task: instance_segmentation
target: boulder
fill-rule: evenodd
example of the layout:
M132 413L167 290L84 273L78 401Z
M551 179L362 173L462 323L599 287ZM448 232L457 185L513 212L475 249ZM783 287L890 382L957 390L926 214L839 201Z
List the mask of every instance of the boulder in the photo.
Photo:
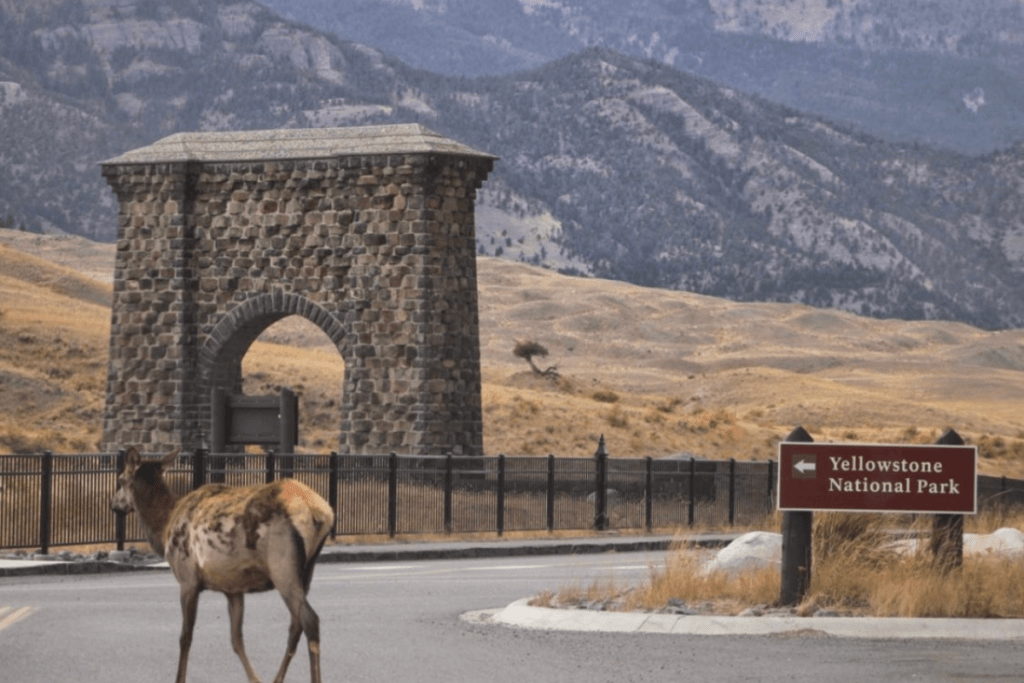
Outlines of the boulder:
M1024 533L1017 529L1011 528L1001 528L988 535L964 534L963 539L965 555L978 555L983 554L1004 556L1010 558L1016 558L1024 556Z
M734 574L766 567L781 567L781 557L782 535L777 533L755 531L744 534L719 551L714 558L705 565L704 573L722 571Z

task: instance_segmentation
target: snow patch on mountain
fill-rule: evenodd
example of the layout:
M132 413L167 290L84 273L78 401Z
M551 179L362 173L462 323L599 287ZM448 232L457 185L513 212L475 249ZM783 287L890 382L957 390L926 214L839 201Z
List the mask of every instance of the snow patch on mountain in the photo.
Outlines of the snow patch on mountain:
M715 26L719 31L745 33L759 33L798 42L821 42L829 36L831 26L840 12L842 4L831 0L710 0L710 5L715 15Z
M343 86L346 82L345 74L346 62L344 55L324 37L314 35L286 26L278 26L267 29L259 39L259 47L270 53L275 60L288 59L296 69L312 71L325 80Z
M531 15L543 9L561 9L563 5L556 0L520 0L524 13L528 15Z
M220 27L229 37L249 36L256 30L257 24L254 12L260 9L252 3L241 3L218 8L218 22Z
M28 101L21 84L14 82L0 82L0 106L7 107L16 105Z
M135 20L108 21L85 25L77 29L95 47L108 54L119 48L128 47L136 49L161 49L182 50L189 54L198 54L202 48L202 38L203 25L191 19L184 18L163 21ZM45 32L40 35L45 45L59 41L61 29Z
M978 87L963 96L962 100L966 108L974 114L978 113L980 109L986 105L985 92L983 88Z

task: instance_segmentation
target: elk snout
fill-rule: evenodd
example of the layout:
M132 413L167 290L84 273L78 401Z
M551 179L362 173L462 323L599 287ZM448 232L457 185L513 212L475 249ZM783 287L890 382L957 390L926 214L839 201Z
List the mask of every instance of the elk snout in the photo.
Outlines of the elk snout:
M135 510L131 495L128 493L127 489L123 487L119 487L111 497L110 503L110 507L113 512L118 513L127 514Z

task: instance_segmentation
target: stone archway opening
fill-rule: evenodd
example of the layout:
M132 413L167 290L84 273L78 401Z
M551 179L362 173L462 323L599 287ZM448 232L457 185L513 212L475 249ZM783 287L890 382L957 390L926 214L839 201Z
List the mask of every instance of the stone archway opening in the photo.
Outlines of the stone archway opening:
M329 452L336 448L341 423L338 416L343 402L347 363L345 359L350 352L345 326L316 303L301 294L270 293L252 298L248 305L235 308L230 314L223 316L212 330L200 352L201 395L210 397L211 415L199 414L203 433L215 436L214 396L278 397L283 389L289 391L299 403L298 441L293 444L300 452ZM322 402L334 410L333 424L325 424L321 419L320 429L310 429L311 422L302 406L315 407L305 395L315 378L323 394L332 396ZM305 448L319 440L326 448L315 451ZM248 446L250 452L260 452L261 446ZM209 445L216 447L218 440L214 437ZM333 376L333 387L328 386ZM324 430L331 434L327 439Z
M345 364L339 350L322 329L302 316L292 315L275 322L264 330L246 352L241 361L241 393L250 396L276 395L284 387L297 394L299 405L299 420L297 453L326 454L337 449L338 435L340 427L338 415L344 398Z

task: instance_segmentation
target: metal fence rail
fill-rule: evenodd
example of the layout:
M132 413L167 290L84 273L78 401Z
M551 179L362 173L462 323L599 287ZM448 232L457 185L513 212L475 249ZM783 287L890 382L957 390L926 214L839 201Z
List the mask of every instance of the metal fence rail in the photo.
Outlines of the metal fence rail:
M229 454L185 453L164 477L179 496L206 482L245 486L291 476L304 482L329 501L336 513L335 535L380 535L609 529L649 531L698 525L709 526L756 523L775 510L776 466L774 462L716 461L692 459L618 459L608 457L601 445L593 458L525 457L422 457L390 455ZM136 542L144 539L137 515L113 515L108 504L125 454L44 454L0 456L0 548L40 548L46 553L51 546ZM980 505L1024 505L1024 481L995 477L978 477Z

